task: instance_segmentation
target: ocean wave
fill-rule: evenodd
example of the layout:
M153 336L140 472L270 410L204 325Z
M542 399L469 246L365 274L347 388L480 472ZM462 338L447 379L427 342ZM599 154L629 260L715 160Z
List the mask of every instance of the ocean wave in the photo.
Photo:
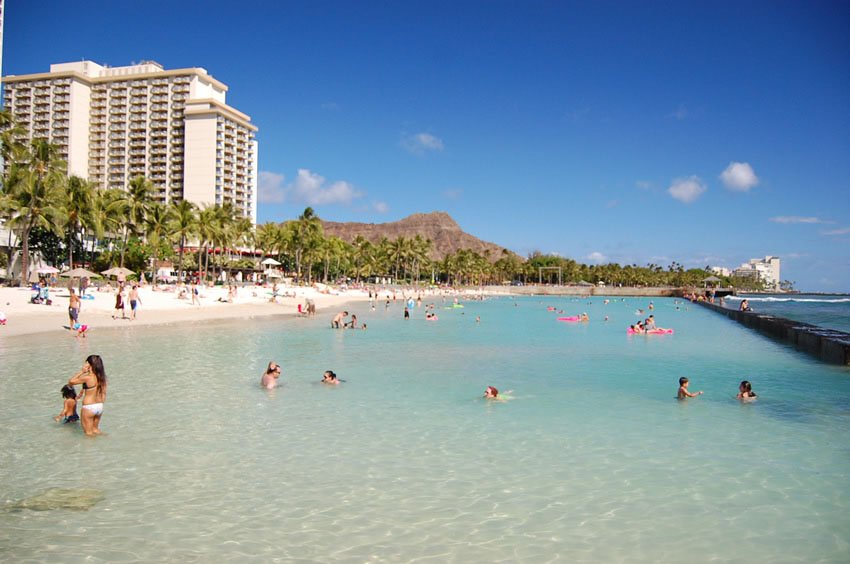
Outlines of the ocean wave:
M788 302L811 303L850 303L850 298L823 299L809 298L787 298L765 297L751 297L729 296L724 299L731 300L741 300L745 299L751 302Z

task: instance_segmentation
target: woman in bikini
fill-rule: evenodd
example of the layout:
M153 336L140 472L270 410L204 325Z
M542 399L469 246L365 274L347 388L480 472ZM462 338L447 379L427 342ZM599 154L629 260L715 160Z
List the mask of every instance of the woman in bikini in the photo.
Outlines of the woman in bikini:
M84 363L80 371L69 380L68 384L72 386L77 385L82 385L82 390L79 397L83 396L80 418L82 428L86 435L91 436L101 434L99 427L106 395L107 380L101 356L91 354Z

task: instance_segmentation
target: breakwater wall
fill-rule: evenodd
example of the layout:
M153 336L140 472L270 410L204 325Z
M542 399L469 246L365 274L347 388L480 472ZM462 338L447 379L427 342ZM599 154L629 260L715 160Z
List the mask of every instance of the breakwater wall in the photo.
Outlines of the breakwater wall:
M820 327L779 317L759 313L736 311L705 302L696 302L700 305L715 311L727 317L778 341L786 343L823 361L834 364L850 365L850 333Z
M484 286L486 293L491 294L518 295L578 296L583 297L597 296L618 297L681 297L682 293L679 288L655 287L613 287L579 286L535 285L525 285L521 286Z

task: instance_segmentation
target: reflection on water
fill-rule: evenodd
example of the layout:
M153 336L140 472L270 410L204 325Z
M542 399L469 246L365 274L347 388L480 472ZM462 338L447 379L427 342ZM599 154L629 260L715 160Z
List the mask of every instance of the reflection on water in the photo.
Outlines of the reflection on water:
M733 560L748 561L846 561L850 555L842 540L850 528L846 448L839 439L849 431L850 380L846 369L821 365L709 311L655 299L658 324L675 328L674 336L628 337L624 332L646 300L612 301L526 298L467 303L462 310L441 310L439 322L425 322L421 308L403 321L401 302L372 312L365 306L350 309L370 325L367 331L331 331L325 319L270 319L93 331L88 341L37 335L0 342L4 371L0 472L3 500L24 500L52 488L102 490L103 499L85 511L70 510L0 512L0 554L12 560L208 560L399 561L639 561ZM90 353L103 355L110 381L101 439L86 439L79 430L52 422L61 405L59 388ZM271 391L259 388L260 373L271 360L283 364L282 386ZM682 403L672 399L682 374L706 395ZM745 406L733 399L739 380L751 380L760 400ZM589 311L590 324L557 323L547 304L571 314ZM512 401L498 404L480 399L487 384L514 391ZM335 388L318 383L329 368L347 381Z

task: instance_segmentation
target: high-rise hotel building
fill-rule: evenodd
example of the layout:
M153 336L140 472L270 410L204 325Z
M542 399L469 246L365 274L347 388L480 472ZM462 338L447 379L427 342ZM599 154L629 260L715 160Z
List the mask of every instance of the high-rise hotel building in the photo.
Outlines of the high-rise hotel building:
M4 103L24 130L27 139L43 138L56 145L68 166L68 173L93 181L102 187L125 189L132 178L141 175L152 181L156 200L166 203L183 199L202 205L231 203L240 215L256 223L258 167L257 127L252 124L249 116L226 104L225 97L228 87L200 68L166 70L153 61L124 67L107 67L88 61L51 65L49 73L4 77Z

